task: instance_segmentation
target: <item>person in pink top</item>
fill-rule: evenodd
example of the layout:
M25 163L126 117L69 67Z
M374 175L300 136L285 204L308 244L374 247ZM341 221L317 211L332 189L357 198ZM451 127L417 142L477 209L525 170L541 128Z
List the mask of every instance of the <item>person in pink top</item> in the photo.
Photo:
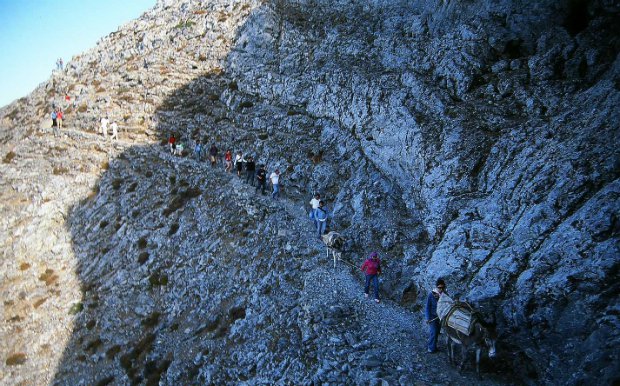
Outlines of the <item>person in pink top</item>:
M64 115L62 109L58 108L57 117L58 128L61 129L63 125L63 121Z
M381 262L378 256L378 252L372 252L366 261L362 264L361 269L365 274L365 285L364 289L365 297L369 297L369 292L371 281L372 283L374 292L375 302L380 303L378 292L378 276L381 272Z

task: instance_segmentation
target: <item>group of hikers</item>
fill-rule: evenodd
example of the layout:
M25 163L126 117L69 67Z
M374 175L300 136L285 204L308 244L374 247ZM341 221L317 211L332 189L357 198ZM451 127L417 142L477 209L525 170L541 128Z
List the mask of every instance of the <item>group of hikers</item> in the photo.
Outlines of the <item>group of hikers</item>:
M243 178L242 174L245 170L245 182L254 187L256 182L256 191L261 190L261 194L265 194L267 174L265 165L259 164L257 172L253 156L244 157L243 153L238 151L235 157L229 148L223 155L223 166L226 173L236 171L238 177ZM445 290L446 285L443 279L438 279L435 287L428 296L425 308L425 316L429 329L429 336L427 342L427 352L432 353L437 352L437 341L441 326L437 312L437 304L439 297ZM372 252L362 265L361 270L365 273L364 295L367 299L370 295L370 287L373 287L374 302L380 303L379 292L379 276L381 272L381 261L377 252ZM319 193L315 193L309 203L311 207L309 217L314 223L319 240L327 231L327 223L330 216ZM197 161L201 162L207 153L212 167L218 166L219 150L214 142L207 150L200 140L196 140L193 151L193 155ZM180 156L184 156L185 145L178 140L174 134L170 134L168 141L168 147L171 154ZM279 195L279 180L281 173L276 169L269 176L273 189L272 198L277 199Z
M253 156L244 157L243 153L239 152L233 157L230 149L224 153L223 162L225 172L231 173L235 170L238 177L242 178L242 174L245 170L245 182L256 188L256 192L260 189L262 195L266 194L267 173L265 165L259 163L258 168ZM193 155L197 161L202 162L205 154L208 154L210 163L212 167L217 167L220 151L214 143L207 150L200 140L196 140L193 152ZM282 173L276 168L268 177L272 187L271 198L278 199L280 195L280 177ZM185 145L177 139L174 134L170 134L168 141L169 152L174 155L180 156L184 156Z
M51 114L52 123L52 127L54 130L54 135L58 135L58 130L62 129L64 114L61 108L59 107L54 107Z
M114 121L110 121L109 116L105 116L101 118L99 133L103 135L103 137L107 139L108 137L108 126L109 124L109 128L112 130L112 134L110 137L111 140L118 140L118 126L116 122Z

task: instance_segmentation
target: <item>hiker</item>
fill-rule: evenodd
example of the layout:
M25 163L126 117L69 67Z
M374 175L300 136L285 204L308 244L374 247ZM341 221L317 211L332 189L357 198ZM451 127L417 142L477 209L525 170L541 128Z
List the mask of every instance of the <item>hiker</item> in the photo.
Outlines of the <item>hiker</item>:
M52 124L52 128L58 127L57 126L57 114L56 109L53 109L51 114Z
M196 160L200 162L201 161L201 157L202 147L200 140L198 139L194 148L194 154L196 158Z
M365 274L365 281L364 294L367 299L369 295L370 284L372 283L374 292L375 302L379 303L380 301L378 293L378 276L381 272L380 260L377 252L372 252L363 264L362 263L361 269Z
M224 157L225 159L225 172L232 172L232 154L230 149L228 150L227 150Z
M446 286L443 278L438 278L435 284L435 287L428 296L425 308L425 316L426 322L429 326L429 335L427 343L427 353L433 353L437 352L437 342L441 327L441 322L437 313L437 304L441 294L445 291Z
M273 187L272 198L275 199L279 198L279 190L280 192L279 185L279 181L280 173L279 169L276 169L269 177Z
M107 138L107 128L109 121L107 117L108 116L102 117L101 121L100 132L102 135L103 133L104 138Z
M176 145L176 139L174 135L175 134L170 134L168 141L169 147L171 154L175 155Z
M266 171L264 165L259 165L259 169L257 173L257 181L258 183L256 187L256 192L260 187L261 191L261 195L265 195L266 181Z
M244 164L246 161L243 157L242 152L238 152L236 156L235 157L234 164L236 168L238 177L240 177L243 166L243 162Z
M176 148L174 154L178 156L183 156L183 153L184 147L183 143L179 141L176 146Z
M316 211L319 206L320 201L320 194L316 193L312 199L310 200L311 210L309 214L309 216L313 221L315 225L315 227L319 227L318 226L316 218Z
M216 164L217 159L218 149L215 144L216 143L213 143L209 150L211 165L211 166L215 166Z
M116 122L114 120L110 126L112 130L112 136L109 138L112 140L118 140L118 126Z
M58 128L61 129L62 129L63 117L64 116L61 108L58 108L57 115L57 120Z
M324 201L319 201L319 205L315 211L315 222L318 233L319 240L321 236L326 232L327 222L329 215L327 211L324 207Z
M255 164L254 160L252 156L249 156L247 161L246 164L246 181L244 182L248 183L248 182L253 186L254 186L255 172Z

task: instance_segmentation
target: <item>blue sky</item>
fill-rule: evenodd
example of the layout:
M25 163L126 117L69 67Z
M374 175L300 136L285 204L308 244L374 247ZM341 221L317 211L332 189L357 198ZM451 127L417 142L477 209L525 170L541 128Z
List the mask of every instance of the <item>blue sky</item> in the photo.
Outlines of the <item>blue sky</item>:
M57 58L62 57L65 63L74 56L94 46L98 39L114 31L123 24L138 17L144 12L155 5L155 0L0 0L0 86L0 107L8 104L14 100L27 95L39 84L48 79L55 66Z

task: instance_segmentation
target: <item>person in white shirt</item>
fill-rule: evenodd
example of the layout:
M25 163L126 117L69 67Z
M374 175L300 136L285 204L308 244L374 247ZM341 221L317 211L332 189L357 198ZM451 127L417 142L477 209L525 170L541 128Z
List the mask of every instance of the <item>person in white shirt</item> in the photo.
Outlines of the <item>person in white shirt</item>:
M238 152L235 157L234 163L234 167L235 165L237 171L237 175L240 177L241 172L243 167L243 165L246 161L243 157L242 152Z
M110 139L113 140L118 140L118 126L116 122L112 122L111 126L110 126L112 130L112 135Z
M279 169L276 169L269 177L273 187L272 198L277 199L279 196L279 179L280 173Z
M316 193L312 199L310 201L311 208L310 217L314 222L316 227L317 225L316 211L319 206L320 200L320 194Z
M107 135L108 125L109 121L107 117L103 117L101 120L100 133L102 133L105 139L106 137L107 139Z

